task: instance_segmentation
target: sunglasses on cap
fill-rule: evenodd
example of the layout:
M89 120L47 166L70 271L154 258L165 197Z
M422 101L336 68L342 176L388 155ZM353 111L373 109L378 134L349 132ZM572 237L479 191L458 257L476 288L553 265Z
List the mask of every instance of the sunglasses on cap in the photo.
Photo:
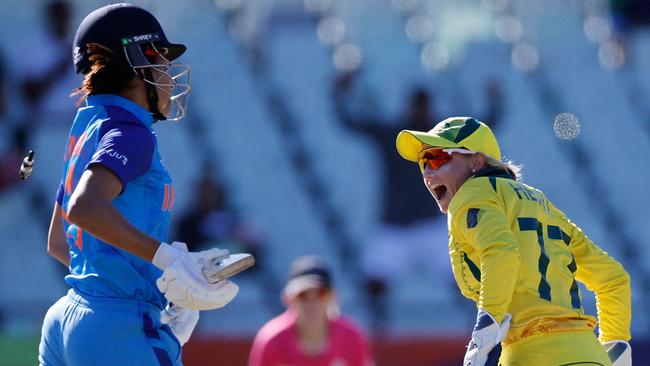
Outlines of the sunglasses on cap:
M455 152L468 155L474 154L474 152L466 149L458 148L430 148L422 151L418 154L418 166L423 174L428 165L431 170L436 170L438 169L447 163L453 158L451 154Z

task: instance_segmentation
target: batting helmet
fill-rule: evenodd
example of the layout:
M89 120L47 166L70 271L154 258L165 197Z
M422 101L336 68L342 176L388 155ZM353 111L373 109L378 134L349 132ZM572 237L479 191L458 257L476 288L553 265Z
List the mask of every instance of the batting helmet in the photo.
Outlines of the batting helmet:
M73 59L77 73L86 73L90 67L89 55L87 53L87 43L98 43L108 48L117 55L123 55L125 60L132 66L142 66L149 65L139 44L152 42L158 50L164 50L163 55L168 60L174 60L184 53L186 49L185 45L169 43L157 19L150 13L143 9L127 3L106 5L90 13L80 24L75 35L73 46Z
M107 48L120 59L126 62L144 82L150 112L155 120L179 120L186 115L188 97L190 89L190 65L170 63L185 52L186 48L183 44L170 43L156 18L146 10L127 3L121 3L104 6L90 13L81 23L77 30L73 45L73 59L77 73L85 74L89 72L91 67L91 56L88 52L88 45L92 43L99 44ZM169 102L161 113L158 106L159 93L167 94ZM164 78L154 78L151 69L167 76ZM155 58L156 54L164 61L162 62Z

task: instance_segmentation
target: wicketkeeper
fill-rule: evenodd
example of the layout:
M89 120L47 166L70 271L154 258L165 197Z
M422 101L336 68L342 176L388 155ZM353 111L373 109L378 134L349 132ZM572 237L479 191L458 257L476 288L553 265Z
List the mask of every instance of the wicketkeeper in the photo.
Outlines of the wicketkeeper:
M441 122L428 132L403 130L397 137L397 148L402 157L419 165L425 184L442 211L448 215L449 249L454 276L462 294L476 302L478 309L476 322L464 359L464 366L503 365L531 365L548 366L571 365L604 365L631 366L630 330L631 316L631 299L630 278L621 265L596 245L537 189L521 182L520 167L502 159L497 140L487 125L470 117L452 117ZM584 312L577 280L597 295L598 320ZM600 335L597 339L592 329L599 324Z

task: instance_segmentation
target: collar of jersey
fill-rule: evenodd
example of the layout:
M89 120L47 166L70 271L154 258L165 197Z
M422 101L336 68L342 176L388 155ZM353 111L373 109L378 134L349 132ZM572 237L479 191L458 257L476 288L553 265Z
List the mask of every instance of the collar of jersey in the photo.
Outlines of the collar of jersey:
M482 177L498 177L502 178L513 179L513 178L508 172L506 169L498 167L486 167L476 172L474 175L475 178Z
M102 106L107 105L116 106L125 110L131 113L135 116L145 125L146 125L150 130L154 121L150 112L126 98L111 94L100 94L96 95L89 95L86 99L86 106Z
M511 179L512 180L513 178L506 169L499 167L486 167L478 171L466 181L463 183L456 193L452 198L449 204L447 213L453 215L462 203L462 198L459 204L457 202L462 195L467 186L469 186L470 181L474 178L485 177L495 177Z

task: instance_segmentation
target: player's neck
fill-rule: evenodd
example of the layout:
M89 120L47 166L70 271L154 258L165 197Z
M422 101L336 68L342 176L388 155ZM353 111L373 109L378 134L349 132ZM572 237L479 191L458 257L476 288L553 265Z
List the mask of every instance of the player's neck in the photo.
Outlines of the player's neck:
M146 91L144 86L144 82L137 78L133 78L129 85L127 89L118 94L118 95L127 99L138 105L146 110L149 110L149 105L148 101L146 97Z
M304 353L313 355L321 353L327 345L329 334L329 321L326 317L322 319L306 321L302 321L299 319L296 325L300 347L301 347Z

